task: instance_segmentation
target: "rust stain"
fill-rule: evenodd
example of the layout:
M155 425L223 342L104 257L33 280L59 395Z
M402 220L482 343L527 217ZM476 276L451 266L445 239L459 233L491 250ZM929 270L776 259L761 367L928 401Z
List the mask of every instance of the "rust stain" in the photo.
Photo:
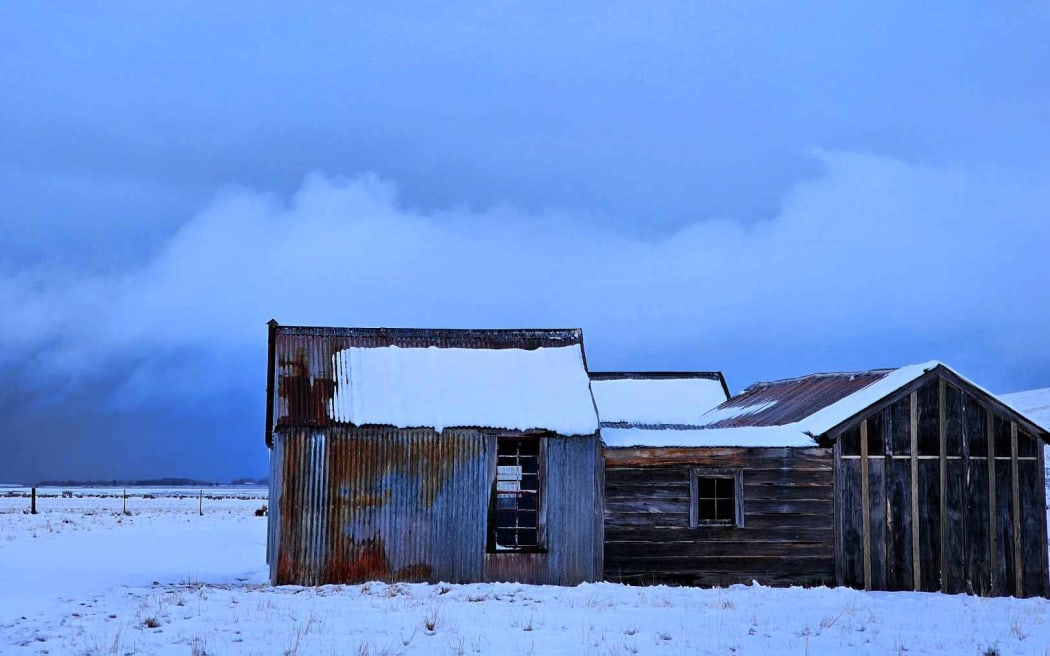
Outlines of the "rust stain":
M294 358L280 358L279 363L281 372L278 378L278 394L285 402L285 412L278 420L277 425L292 424L310 426L328 426L331 422L328 411L329 403L333 398L336 387L335 381L325 378L312 376L304 349L298 349Z

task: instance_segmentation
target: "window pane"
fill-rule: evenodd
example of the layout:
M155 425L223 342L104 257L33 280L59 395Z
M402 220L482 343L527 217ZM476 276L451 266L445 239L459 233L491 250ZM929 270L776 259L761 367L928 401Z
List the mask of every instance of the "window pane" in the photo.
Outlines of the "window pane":
M734 480L729 478L718 478L717 481L717 496L720 498L727 498L732 499L734 495Z
M703 499L698 499L697 504L697 514L698 520L712 520L717 519L717 509L715 500Z
M735 521L735 502L731 499L726 500L719 500L717 503L717 520L724 520L732 522Z
M713 498L717 496L716 480L712 478L698 478L697 481L698 496L701 498Z
M497 470L493 493L494 514L491 518L490 538L500 550L511 550L536 547L538 534L539 450L539 438L497 438Z

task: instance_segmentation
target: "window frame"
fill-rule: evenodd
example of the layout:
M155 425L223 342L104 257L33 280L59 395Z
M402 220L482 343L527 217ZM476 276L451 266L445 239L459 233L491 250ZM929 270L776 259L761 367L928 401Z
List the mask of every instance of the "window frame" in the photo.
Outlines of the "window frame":
M546 537L545 504L546 471L547 433L531 433L513 434L499 433L490 436L492 446L490 488L486 534L486 553L493 554L547 553ZM536 443L537 462L536 509L536 546L510 547L497 544L497 524L498 468L500 443L507 441L532 441Z
M689 519L691 528L744 528L744 521L742 468L735 468L690 467L690 484ZM734 509L734 521L700 519L698 506L699 480L708 478L725 479L733 479Z

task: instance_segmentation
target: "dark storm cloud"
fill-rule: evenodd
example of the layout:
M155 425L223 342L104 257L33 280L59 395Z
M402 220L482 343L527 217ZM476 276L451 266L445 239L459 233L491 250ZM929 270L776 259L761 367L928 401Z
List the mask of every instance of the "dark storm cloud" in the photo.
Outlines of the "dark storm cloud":
M887 366L939 356L989 387L1003 390L1050 384L1045 257L1050 159L1047 11L1037 5L988 8L904 4L861 7L600 3L589 6L300 6L185 3L161 5L5 5L0 11L5 56L0 64L0 288L3 439L20 444L0 464L0 477L121 476L157 471L213 476L261 472L266 452L259 446L263 322L273 316L284 322L378 325L583 325L595 367L725 368L732 386L816 369Z

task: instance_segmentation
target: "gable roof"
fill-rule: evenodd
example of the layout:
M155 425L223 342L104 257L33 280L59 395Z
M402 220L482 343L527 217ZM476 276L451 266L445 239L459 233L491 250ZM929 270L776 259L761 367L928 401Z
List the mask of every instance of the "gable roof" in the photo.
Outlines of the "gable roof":
M735 446L813 446L823 443L860 414L919 383L924 377L943 374L1008 414L1012 414L1026 424L1032 423L994 396L939 362L932 361L893 369L876 369L856 372L824 373L755 384L706 413L696 425L677 431L634 431L610 434L602 430L608 446L678 446L682 447Z
M697 423L703 413L730 398L722 372L590 372L591 386L602 427L651 427L673 425L691 425Z
M1018 411L1045 430L1050 432L1050 388L1043 388L998 395L999 400Z
M281 326L271 321L268 380L267 442L272 445L272 431L275 426L388 425L399 427L479 427L512 430L544 430L566 435L594 434L599 427L589 385L580 329L523 330L492 330L341 328Z

